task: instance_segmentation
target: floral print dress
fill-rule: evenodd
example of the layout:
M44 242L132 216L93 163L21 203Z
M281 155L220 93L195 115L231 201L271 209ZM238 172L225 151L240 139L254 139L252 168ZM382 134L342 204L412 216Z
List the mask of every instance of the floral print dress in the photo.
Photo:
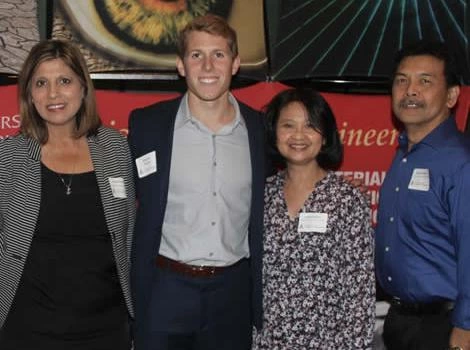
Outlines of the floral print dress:
M264 312L263 327L260 332L255 331L253 349L279 350L324 349L371 349L375 318L375 285L373 261L373 242L368 201L360 191L332 172L328 172L325 178L320 181L305 203L302 211L313 213L324 213L328 214L326 233L298 232L299 218L291 219L288 214L283 191L285 172L280 172L268 179L265 191L263 278L263 302Z

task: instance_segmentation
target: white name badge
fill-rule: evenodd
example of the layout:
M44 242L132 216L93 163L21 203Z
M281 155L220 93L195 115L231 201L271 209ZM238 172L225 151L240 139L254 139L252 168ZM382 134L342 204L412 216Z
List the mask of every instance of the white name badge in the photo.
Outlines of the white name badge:
M124 182L124 179L120 177L114 178L110 177L109 180L113 196L116 198L127 198L126 190Z
M157 171L157 167L156 152L152 151L140 157L135 160L137 168L138 175L139 179L147 176Z
M299 216L298 232L312 232L325 233L327 229L328 214L324 213L306 213L302 212Z
M429 182L430 184L429 175L429 169L425 169L415 168L413 171L413 173L408 186L408 189L412 190L425 191L429 191Z

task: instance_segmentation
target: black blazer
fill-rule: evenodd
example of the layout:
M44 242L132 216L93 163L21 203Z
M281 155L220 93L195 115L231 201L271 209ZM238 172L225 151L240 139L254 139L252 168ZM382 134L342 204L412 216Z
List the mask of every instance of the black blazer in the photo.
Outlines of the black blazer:
M147 324L149 310L147 310L151 288L152 277L155 270L155 258L158 253L161 240L163 222L167 201L171 158L175 119L182 97L176 99L159 103L140 109L135 110L131 113L129 123L129 140L133 160L155 150L157 161L157 172L142 178L138 178L134 162L138 208L134 239L134 244L132 253L131 276L132 292L136 315L135 334L137 343L139 343L139 331ZM263 202L265 174L265 158L263 128L263 121L260 113L239 102L241 113L245 121L248 133L252 171L252 188L251 211L249 227L249 241L252 275L252 292L253 324L257 327L261 327L262 311L262 283L261 279L262 259Z

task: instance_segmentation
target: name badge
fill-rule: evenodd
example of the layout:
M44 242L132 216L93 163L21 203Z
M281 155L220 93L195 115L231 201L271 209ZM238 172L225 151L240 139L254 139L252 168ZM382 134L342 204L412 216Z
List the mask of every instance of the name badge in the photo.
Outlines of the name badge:
M109 181L113 196L116 198L127 198L126 190L123 178L119 177L114 178L110 177Z
M312 232L325 233L327 229L328 214L324 213L306 213L302 212L299 216L298 232Z
M156 173L157 169L156 151L152 151L140 157L135 160L138 174L138 177L141 178L145 177L153 173Z
M408 189L412 190L425 191L429 191L429 182L430 184L429 175L429 169L425 169L415 168L413 171L413 173L408 186Z

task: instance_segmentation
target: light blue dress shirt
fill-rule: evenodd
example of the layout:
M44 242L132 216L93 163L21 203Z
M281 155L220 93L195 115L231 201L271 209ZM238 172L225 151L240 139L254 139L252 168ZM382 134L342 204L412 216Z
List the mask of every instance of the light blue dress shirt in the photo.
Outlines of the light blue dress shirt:
M160 249L159 253L172 259L194 265L217 266L229 266L243 258L249 257L248 230L251 209L252 183L251 161L247 129L236 99L230 94L229 99L235 110L235 119L214 133L190 113L186 94L182 101L176 117L172 153L167 207L165 212Z

